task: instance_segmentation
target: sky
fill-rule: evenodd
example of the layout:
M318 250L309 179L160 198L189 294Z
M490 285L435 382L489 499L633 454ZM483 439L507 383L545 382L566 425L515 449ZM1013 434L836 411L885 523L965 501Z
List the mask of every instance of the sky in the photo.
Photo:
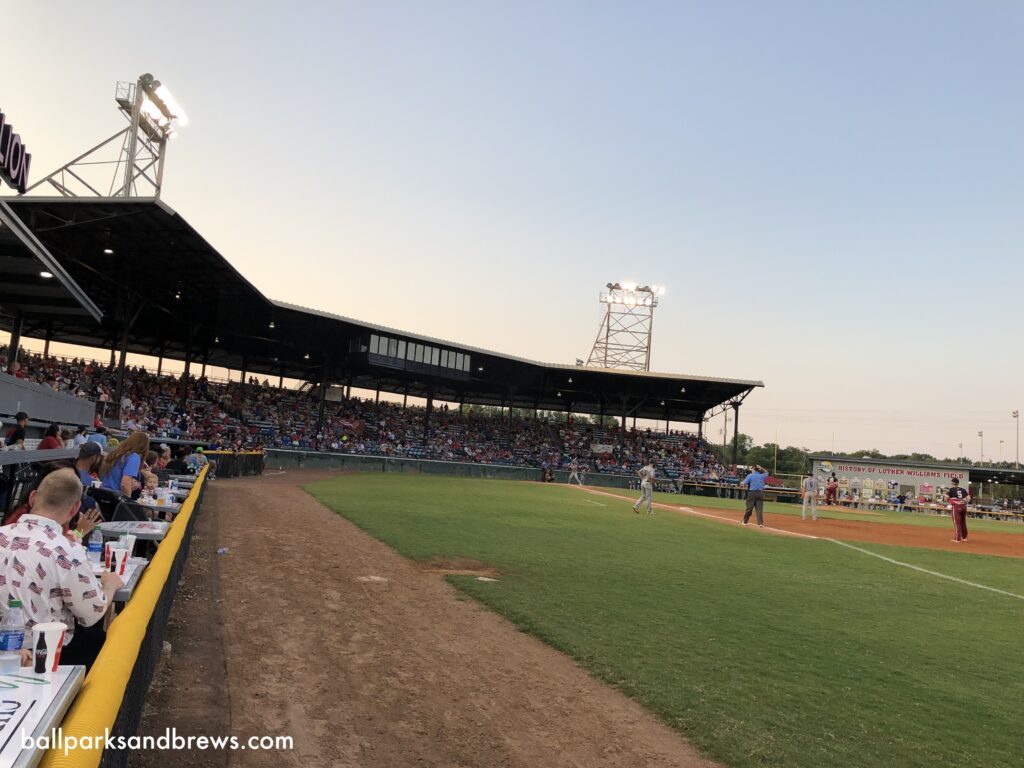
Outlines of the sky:
M0 79L0 104L31 149L36 180L123 127L113 100L114 84L150 71L170 88L191 118L168 152L163 199L191 223L246 277L272 298L542 361L568 363L587 356L598 330L601 286L620 279L668 286L654 321L652 370L762 380L740 411L740 428L756 440L821 449L912 452L979 458L983 430L986 458L1013 458L1024 365L1013 344L1024 265L1024 106L1019 87L1024 61L1024 4L1000 0L904 2L445 2L150 3L11 0L5 10L5 62Z

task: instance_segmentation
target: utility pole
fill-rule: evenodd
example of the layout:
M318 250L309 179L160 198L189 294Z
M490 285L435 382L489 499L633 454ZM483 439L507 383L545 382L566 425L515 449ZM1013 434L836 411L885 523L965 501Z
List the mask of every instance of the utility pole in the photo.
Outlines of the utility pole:
M982 465L984 462L984 448L983 431L978 431L977 435L980 439L980 450L979 465Z
M1012 417L1014 418L1016 427L1016 441L1015 464L1015 469L1019 470L1019 411L1015 409L1012 413Z

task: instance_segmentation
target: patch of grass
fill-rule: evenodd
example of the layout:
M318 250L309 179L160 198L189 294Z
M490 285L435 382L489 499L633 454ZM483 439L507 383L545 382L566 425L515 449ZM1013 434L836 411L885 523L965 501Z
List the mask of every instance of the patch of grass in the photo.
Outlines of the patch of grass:
M1024 608L1020 601L902 568L828 542L767 535L698 518L664 513L651 517L586 503L587 495L562 487L500 481L368 474L341 477L308 486L316 498L414 560L463 557L488 563L503 574L496 584L458 576L448 577L458 587L579 662L594 675L634 697L712 757L738 768L754 767L1019 766L1020 745L1017 712L1024 690L1019 664ZM870 549L917 565L1024 594L1024 572L1018 560L870 545Z

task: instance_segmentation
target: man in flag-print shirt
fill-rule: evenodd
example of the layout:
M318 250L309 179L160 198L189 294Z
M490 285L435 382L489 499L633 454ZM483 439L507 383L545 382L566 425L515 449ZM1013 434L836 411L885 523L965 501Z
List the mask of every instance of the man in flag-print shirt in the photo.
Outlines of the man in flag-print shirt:
M80 543L72 543L63 533L64 528L79 510L82 494L81 482L73 470L69 468L51 472L29 496L30 511L13 524L0 527L0 600L5 608L11 598L21 600L28 630L37 623L58 621L67 626L60 663L90 663L102 644L102 633L88 629L101 620L123 580L115 574L106 572L98 579L94 574L85 549ZM30 631L26 631L25 647L31 647ZM76 620L81 634L89 637L76 638Z

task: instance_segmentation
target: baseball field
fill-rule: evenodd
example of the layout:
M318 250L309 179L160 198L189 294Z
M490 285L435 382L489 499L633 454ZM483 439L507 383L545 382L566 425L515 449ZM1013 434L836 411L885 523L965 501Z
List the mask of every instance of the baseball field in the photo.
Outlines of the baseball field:
M633 515L629 492L587 490L531 483L356 473L307 484L313 497L409 559L445 568L455 588L509 619L515 626L568 656L595 677L637 701L710 759L729 766L1019 766L1018 708L1024 697L1024 683L1019 671L1024 619L1024 525L972 522L970 545L953 545L948 519L904 514L824 511L818 523L800 521L798 507L768 504L765 529L740 526L741 501L657 495L656 515Z

